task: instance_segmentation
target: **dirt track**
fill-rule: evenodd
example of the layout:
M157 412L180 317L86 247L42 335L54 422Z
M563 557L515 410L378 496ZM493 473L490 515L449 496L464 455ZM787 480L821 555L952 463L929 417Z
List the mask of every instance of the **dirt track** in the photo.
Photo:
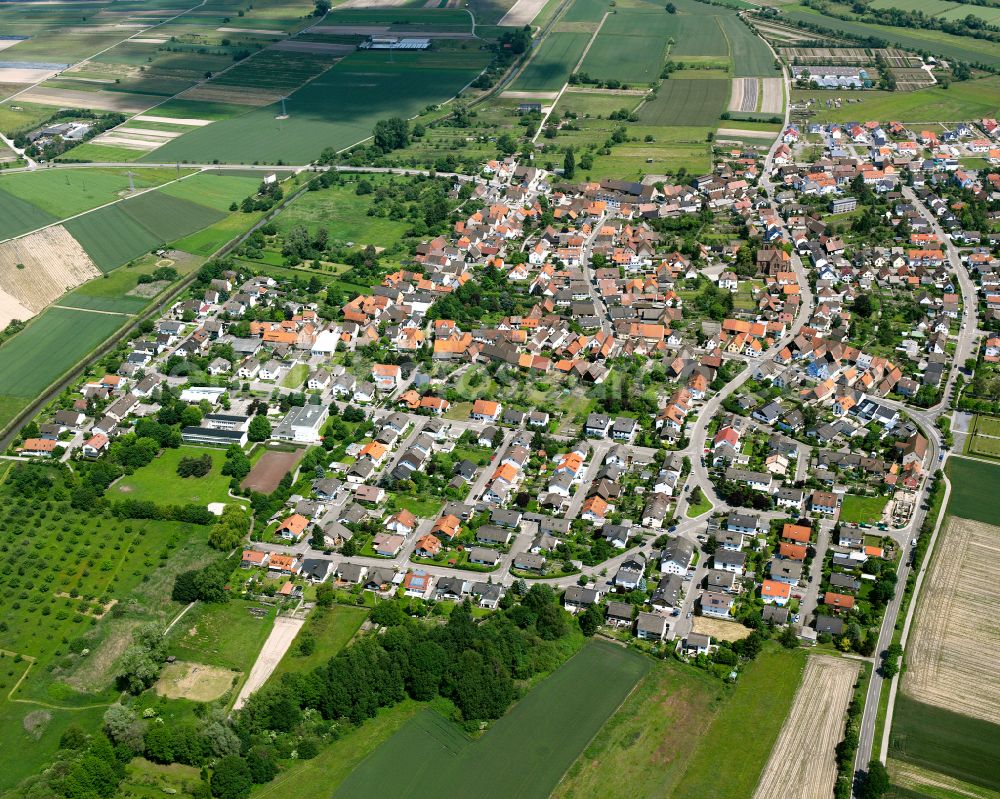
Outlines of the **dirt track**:
M994 610L1000 605L1000 589L995 564L1000 553L1000 527L953 517L949 521L925 584L914 619L914 630L905 655L906 671L901 685L904 692L922 702L995 723L1000 723L1000 682L996 678L996 664L1000 657L1000 619Z
M754 799L829 799L832 795L836 774L835 748L843 736L846 709L851 697L855 680L860 667L857 661L827 656L810 656L792 707L787 717L754 793Z
M242 687L234 705L234 710L241 708L251 694L265 683L291 645L298 632L304 623L304 619L296 619L285 617L280 617L275 620L274 625L257 658L246 681Z

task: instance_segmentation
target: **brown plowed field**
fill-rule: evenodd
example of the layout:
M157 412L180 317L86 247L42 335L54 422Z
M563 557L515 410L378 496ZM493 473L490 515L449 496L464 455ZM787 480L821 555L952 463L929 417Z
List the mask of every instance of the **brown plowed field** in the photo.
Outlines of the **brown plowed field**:
M996 677L996 665L1000 657L1000 591L996 565L1000 552L1000 527L951 516L944 532L922 590L914 620L914 630L905 653L906 670L901 687L908 695L922 702L995 723L1000 723L1000 681Z
M298 449L293 451L267 451L256 463L241 484L241 488L247 488L262 493L269 494L275 490L284 475L295 467L305 454L305 449Z

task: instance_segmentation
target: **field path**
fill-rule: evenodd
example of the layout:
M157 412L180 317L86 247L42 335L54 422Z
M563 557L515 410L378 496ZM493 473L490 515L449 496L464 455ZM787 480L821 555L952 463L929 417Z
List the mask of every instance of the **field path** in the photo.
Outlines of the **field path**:
M111 311L77 307L58 304L54 304L50 307L62 308L61 309L76 311L109 315L114 316L133 317L137 314L121 312L115 312Z
M238 710L243 706L250 695L265 683L289 648L304 623L304 619L285 617L278 617L253 666L235 701L233 709Z

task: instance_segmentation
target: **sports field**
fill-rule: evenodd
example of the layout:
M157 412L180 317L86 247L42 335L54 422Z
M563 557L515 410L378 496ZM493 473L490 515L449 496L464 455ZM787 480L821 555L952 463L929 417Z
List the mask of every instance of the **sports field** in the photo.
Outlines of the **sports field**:
M478 740L471 741L458 727L431 710L424 711L373 753L341 785L333 797L382 796L417 799L432 796L475 796L481 799L516 797L523 799L545 799L582 749L653 664L652 660L613 645L592 641L544 681L536 686Z
M272 104L195 129L144 156L142 161L220 161L226 163L278 162L306 163L318 157L325 147L344 149L369 137L376 121L390 116L413 117L429 105L448 100L473 79L487 63L487 56L482 50L394 52L391 61L385 51L361 51L351 54L310 83L290 95L287 104L288 119L275 119L280 113L280 105Z
M712 126L717 125L728 100L730 89L730 81L722 79L712 79L704 80L694 79L672 78L661 83L655 99L648 101L640 108L638 116L642 124L661 126Z
M565 84L584 51L592 35L585 33L560 33L551 33L542 43L522 72L510 87L513 91L558 91Z

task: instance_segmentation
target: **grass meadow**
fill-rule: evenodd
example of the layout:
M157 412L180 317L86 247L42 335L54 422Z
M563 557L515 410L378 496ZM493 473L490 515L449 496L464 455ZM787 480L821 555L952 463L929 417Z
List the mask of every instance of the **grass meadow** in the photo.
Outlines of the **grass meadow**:
M241 601L231 601L224 604L199 604L172 630L167 642L168 653L180 660L227 668L247 674L253 665L274 623L275 609L271 607L263 617L254 616L249 611L253 604Z
M716 677L673 660L657 662L626 702L607 721L562 779L552 794L553 799L587 799L598 796L610 799L663 799L669 797L683 775L691 755L714 716L719 703L724 700L726 690Z
M731 695L720 706L687 763L684 775L671 795L671 799L702 799L708 795L718 799L745 799L752 794L791 706L802 675L806 658L805 649L788 650L768 649L743 671Z
M236 502L228 496L230 478L220 473L225 457L225 450L217 448L182 446L176 449L166 449L151 463L122 478L113 485L109 492L112 497L170 504L194 504L203 505L215 502ZM212 468L207 476L182 478L177 473L177 466L183 458L200 457L207 454L212 458Z
M453 796L516 797L523 799L545 799L587 743L653 664L651 660L611 644L591 642L528 693L478 740L470 740L458 727L431 709L423 711L404 726L348 776L334 794L335 799L365 795L391 795L399 797Z
M881 521L883 511L888 501L888 497L869 497L847 494L844 499L839 516L839 522L875 524Z
M341 651L354 636L368 615L368 608L337 604L329 608L316 607L307 618L295 641L279 663L270 679L278 679L283 673L304 672L324 664ZM308 636L315 640L315 647L311 653L303 654L299 647L299 641Z

